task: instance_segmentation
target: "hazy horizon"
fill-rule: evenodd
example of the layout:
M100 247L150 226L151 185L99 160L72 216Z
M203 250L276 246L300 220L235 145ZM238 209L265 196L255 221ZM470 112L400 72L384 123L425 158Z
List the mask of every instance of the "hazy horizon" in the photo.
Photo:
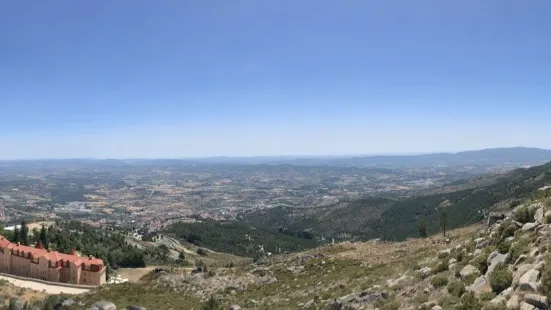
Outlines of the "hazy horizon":
M500 147L492 148L472 149L449 151L421 152L384 153L343 154L327 155L329 154L299 154L277 155L261 155L239 156L229 156L223 155L196 157L102 157L74 157L42 158L38 157L32 158L0 158L0 161L39 161L43 160L47 161L52 160L137 160L200 160L223 159L267 159L271 158L276 159L319 159L365 157L388 156L416 156L442 154L457 154L467 152L473 152L489 150L508 149L532 149L546 151L551 151L551 149L540 148L536 147L518 146L512 147Z
M551 43L548 39L551 26L551 2L524 2L504 0L446 2L430 0L414 2L404 0L344 1L199 1L139 3L130 0L81 2L61 0L50 2L7 1L0 4L0 80L0 159L53 158L189 158L207 157L294 156L362 154L429 153L529 145L551 150L549 115L551 111Z

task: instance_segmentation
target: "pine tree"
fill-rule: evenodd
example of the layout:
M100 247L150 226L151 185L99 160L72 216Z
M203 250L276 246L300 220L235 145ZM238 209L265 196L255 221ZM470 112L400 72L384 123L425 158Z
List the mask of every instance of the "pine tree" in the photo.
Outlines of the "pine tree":
M24 220L21 221L20 236L20 242L24 245L29 245L29 230L27 224L28 223Z
M446 235L447 217L447 213L444 209L440 214L440 228L443 233L444 238Z
M419 233L422 238L426 238L428 234L427 233L427 221L424 217L419 223L418 225Z
M44 247L44 248L48 249L49 247L49 239L47 231L44 225L42 225L39 237L39 239Z
M13 232L12 240L10 240L14 243L16 243L20 242L20 231L18 227L15 227L14 231Z

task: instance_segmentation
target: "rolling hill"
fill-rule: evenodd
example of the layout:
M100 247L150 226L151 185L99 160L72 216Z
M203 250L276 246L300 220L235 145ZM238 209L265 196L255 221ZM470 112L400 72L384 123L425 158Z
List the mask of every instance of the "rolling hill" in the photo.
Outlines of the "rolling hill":
M339 240L381 238L389 240L402 240L408 237L416 236L418 232L418 225L421 219L427 219L429 234L439 231L439 218L441 210L446 210L449 228L455 228L476 223L482 220L488 211L498 209L507 209L517 204L521 201L533 197L539 189L551 183L551 162L543 165L524 169L518 169L508 173L484 185L472 188L468 186L461 190L433 194L402 199L380 198L372 198L338 203L327 207L301 209L286 207L280 207L248 213L242 218L259 226L296 231L308 231L316 235Z

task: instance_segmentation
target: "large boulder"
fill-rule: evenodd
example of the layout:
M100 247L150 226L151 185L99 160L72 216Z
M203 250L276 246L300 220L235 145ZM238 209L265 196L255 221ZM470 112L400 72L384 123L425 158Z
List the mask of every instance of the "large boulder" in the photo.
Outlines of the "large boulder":
M541 223L545 223L545 211L544 207L540 207L535 211L534 218L535 221Z
M475 267L471 265L466 265L460 272L461 279L463 279L464 280L473 275L480 275L480 271Z
M507 309L518 309L520 305L521 299L518 295L514 294L515 295L512 295L510 299L507 301L506 305Z
M537 228L539 225L539 223L535 222L528 222L530 223L525 223L522 227L522 231L524 232L528 232L533 230Z
M533 294L526 294L524 297L524 302L525 302L539 309L548 309L549 307L549 302L547 297L545 296Z
M107 301L98 301L92 305L90 309L105 310L116 310L116 306L112 303Z
M476 279L471 285L466 288L467 291L473 292L477 295L484 293L488 293L492 291L491 287L488 281L485 277L481 276Z
M494 251L488 256L487 260L488 268L485 276L489 276L493 271L496 266L500 263L505 264L508 258L508 254L502 254L497 251Z
M525 302L521 302L520 305L519 310L539 310L536 307L530 304Z
M424 279L431 275L432 271L433 270L429 267L424 267L420 269L419 268L418 272L422 279Z
M519 290L525 292L537 292L539 287L538 282L537 283L540 273L539 271L535 269L531 269L521 276L519 280Z

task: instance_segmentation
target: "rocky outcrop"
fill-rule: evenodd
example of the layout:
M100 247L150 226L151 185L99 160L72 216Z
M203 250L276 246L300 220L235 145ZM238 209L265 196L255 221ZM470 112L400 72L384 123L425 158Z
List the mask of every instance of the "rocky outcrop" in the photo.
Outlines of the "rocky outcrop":
M475 267L471 265L466 265L460 272L461 279L464 280L473 275L480 275L480 271Z
M107 301L99 301L95 303L87 310L116 310L116 308L115 304L112 303Z

